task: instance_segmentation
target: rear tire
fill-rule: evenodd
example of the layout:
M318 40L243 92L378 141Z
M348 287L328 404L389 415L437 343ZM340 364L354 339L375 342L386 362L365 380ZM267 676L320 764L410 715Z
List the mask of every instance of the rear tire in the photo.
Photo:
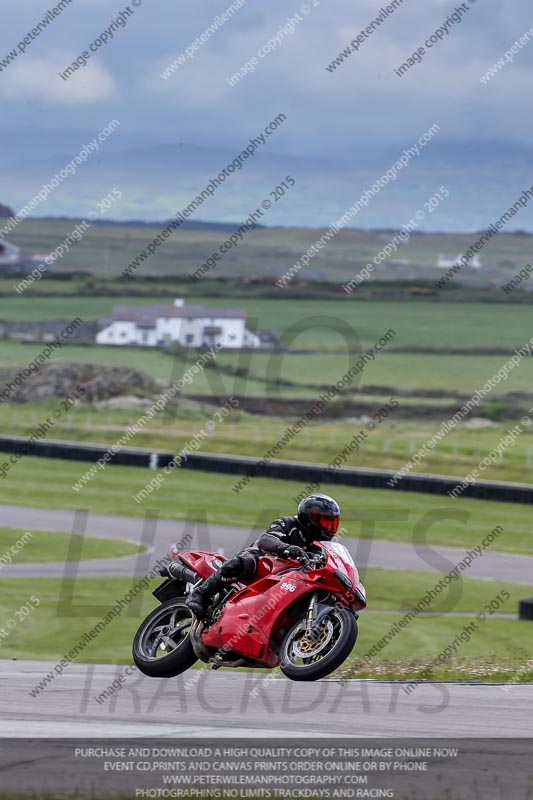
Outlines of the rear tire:
M142 623L135 636L133 644L133 659L140 671L149 677L168 678L173 677L187 670L198 660L191 643L189 633L193 618L192 613L185 604L185 597L171 598L153 610Z
M282 643L279 656L281 672L294 681L315 681L328 675L341 665L350 654L357 640L358 628L355 617L346 608L332 608L330 614L323 618L316 641L307 639L305 635L305 619L300 620L290 629Z

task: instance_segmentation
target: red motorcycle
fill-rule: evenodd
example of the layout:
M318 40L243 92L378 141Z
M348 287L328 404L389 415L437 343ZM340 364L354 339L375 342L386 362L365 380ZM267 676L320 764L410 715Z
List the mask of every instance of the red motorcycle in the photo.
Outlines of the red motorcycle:
M297 562L269 554L259 557L255 576L247 582L237 583L214 597L204 619L196 619L185 603L187 596L194 588L222 565L225 557L205 551L185 551L179 554L180 569L176 578L166 580L152 593L162 604L150 613L140 626L133 643L133 658L139 670L149 677L173 677L187 670L198 660L211 664L213 669L224 667L280 668L285 675L293 680L312 681L325 677L341 665L351 652L356 642L358 611L366 607L366 594L353 559L344 545L336 542L315 542L314 551L304 560Z

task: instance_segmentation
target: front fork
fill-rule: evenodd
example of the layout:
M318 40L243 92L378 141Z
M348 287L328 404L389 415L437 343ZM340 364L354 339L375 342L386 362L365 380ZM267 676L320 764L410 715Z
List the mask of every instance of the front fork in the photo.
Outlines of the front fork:
M316 609L317 605L318 597L317 593L313 593L310 600L307 613L306 622L306 634L311 634L316 620Z
M329 603L321 602L319 600L318 593L314 592L311 596L306 616L305 631L306 636L313 636L320 627L322 619L330 613L332 607ZM358 619L358 615L354 610L352 612L357 620Z

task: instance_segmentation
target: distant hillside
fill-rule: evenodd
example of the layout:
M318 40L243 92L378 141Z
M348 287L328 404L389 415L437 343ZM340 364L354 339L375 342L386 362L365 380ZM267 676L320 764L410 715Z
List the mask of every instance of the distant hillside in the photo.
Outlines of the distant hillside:
M399 228L420 211L442 184L449 189L450 197L420 223L420 230L454 232L479 230L501 215L533 182L533 148L504 142L445 141L437 137L398 174L397 180L385 186L351 222L354 228L375 229ZM349 164L276 153L276 141L274 136L229 176L193 214L189 224L214 219L224 224L243 221L267 199L273 203L260 220L265 226L325 227L344 214L379 177L390 169L404 148L392 148L371 158L360 153L354 141L353 159ZM167 219L190 203L236 156L238 152L225 148L207 148L186 143L120 150L105 146L72 176L68 177L34 213L39 216L85 217L111 188L118 187L124 195L108 213L115 219L151 221ZM73 158L73 153L66 152L52 158L3 164L2 179L4 198L19 209L23 206ZM513 220L513 229L533 230L533 202ZM270 194L289 174L297 184L277 200ZM414 143L405 141L405 149Z

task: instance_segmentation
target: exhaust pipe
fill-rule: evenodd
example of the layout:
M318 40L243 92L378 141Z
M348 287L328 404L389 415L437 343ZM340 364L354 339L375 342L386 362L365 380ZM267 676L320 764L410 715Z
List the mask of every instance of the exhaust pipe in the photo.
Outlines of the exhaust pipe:
M172 578L182 580L188 583L196 584L200 578L200 576L184 564L179 562L173 562L168 567L168 571Z

